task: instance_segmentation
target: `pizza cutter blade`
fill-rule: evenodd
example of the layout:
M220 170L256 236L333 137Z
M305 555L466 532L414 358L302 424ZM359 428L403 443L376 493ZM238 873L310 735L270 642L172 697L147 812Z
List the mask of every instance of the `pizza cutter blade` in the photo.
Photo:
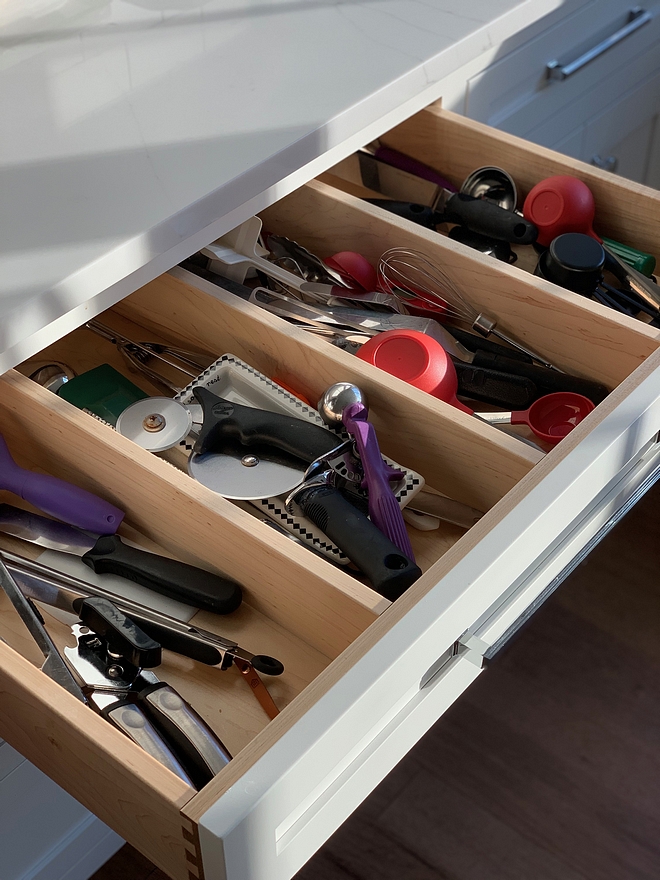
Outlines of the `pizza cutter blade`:
M197 481L228 499L237 500L257 500L289 493L303 481L306 465L294 457L278 451L264 448L247 448L243 446L225 446L222 452L202 453L193 453L188 460L188 474Z
M189 434L193 426L193 415L190 409L170 398L162 397L151 397L136 402L125 409L117 420L116 429L120 434L132 440L143 448L155 453L164 451L175 446Z

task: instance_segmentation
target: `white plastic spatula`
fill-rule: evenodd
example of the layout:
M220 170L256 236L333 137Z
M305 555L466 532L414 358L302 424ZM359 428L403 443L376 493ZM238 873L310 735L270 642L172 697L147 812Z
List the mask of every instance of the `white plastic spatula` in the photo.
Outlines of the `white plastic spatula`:
M200 252L211 260L210 270L229 279L243 284L250 268L258 268L272 278L298 291L305 280L269 261L265 258L269 251L258 244L263 222L257 217L252 217L238 227L215 241Z

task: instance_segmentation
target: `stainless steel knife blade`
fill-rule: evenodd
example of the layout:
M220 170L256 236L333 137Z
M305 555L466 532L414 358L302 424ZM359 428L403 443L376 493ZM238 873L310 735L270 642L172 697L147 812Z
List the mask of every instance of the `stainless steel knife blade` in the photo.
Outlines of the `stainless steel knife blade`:
M8 504L0 504L0 531L53 550L61 551L81 556L94 547L98 537L72 526L21 509Z

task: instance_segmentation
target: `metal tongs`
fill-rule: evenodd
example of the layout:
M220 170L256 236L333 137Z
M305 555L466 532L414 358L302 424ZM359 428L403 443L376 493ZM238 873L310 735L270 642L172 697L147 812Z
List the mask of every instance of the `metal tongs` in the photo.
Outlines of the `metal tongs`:
M178 371L190 379L194 379L216 359L212 356L200 351L192 351L155 342L137 342L114 330L95 319L86 323L86 327L114 344L128 362L157 386L175 394L179 393L185 386L179 386L153 367L153 361L163 364Z
M161 663L161 645L149 636L107 599L96 597L76 598L69 609L81 620L70 628L77 646L64 648L65 660L48 635L43 619L33 604L23 593L4 562L0 559L0 582L46 658L41 669L71 693L109 721L149 754L172 771L184 782L194 788L202 788L231 760L231 756L221 741L189 704L169 685L149 670Z

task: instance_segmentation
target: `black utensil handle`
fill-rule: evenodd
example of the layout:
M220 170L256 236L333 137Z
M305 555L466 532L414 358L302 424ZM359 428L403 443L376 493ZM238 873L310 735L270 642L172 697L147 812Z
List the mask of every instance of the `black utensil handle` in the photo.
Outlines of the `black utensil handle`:
M433 208L419 204L410 202L395 201L386 199L367 198L364 201L424 227L435 231L438 223L442 222L442 219Z
M336 434L314 423L279 413L274 413L234 403L219 397L205 388L194 388L194 396L203 407L204 421L195 446L195 453L209 452L224 438L239 442L243 446L270 446L292 455L308 464L340 445L341 441Z
M474 354L473 366L482 366L489 369L503 371L527 378L534 382L538 390L538 396L561 391L578 393L590 399L595 404L602 402L609 393L608 389L600 383L591 380L539 366L525 363L517 360L483 351L479 351Z
M133 618L128 617L109 600L98 597L88 597L79 602L73 602L83 624L106 641L110 650L121 655L135 667L154 668L161 664L161 645L142 629Z
M226 614L236 610L242 601L241 585L230 579L181 562L143 551L124 544L118 536L101 536L93 548L81 558L96 574L115 574L154 590L161 594L191 605L220 614Z
M129 700L121 699L102 710L101 714L139 746L162 764L167 767L188 785L194 788L195 785L177 757L172 751L140 706Z
M139 705L179 758L197 788L201 788L223 769L231 759L230 753L211 729L190 705L170 686L164 682L158 682L141 689L137 694Z
M458 380L457 395L488 403L509 410L526 409L540 396L534 382L527 378L484 368L454 360Z
M451 222L459 223L482 235L511 243L530 244L536 240L538 233L536 226L515 212L509 211L490 201L473 197L459 191L447 199L441 218Z
M448 330L455 339L461 343L471 352L486 351L516 360L520 360L531 364L534 363L533 358L524 352L519 350L488 339L482 336L459 328L452 325Z
M223 653L218 647L205 641L203 637L196 636L194 632L190 633L178 632L163 624L146 617L141 617L139 613L131 612L131 616L144 632L160 643L161 647L209 666L217 666L222 664L221 668L228 668L231 664L231 659L225 655L225 661L223 664Z
M315 486L301 491L296 500L303 513L323 531L369 579L374 590L393 602L421 575L421 570L407 557L363 514L341 495L339 491L329 486Z

